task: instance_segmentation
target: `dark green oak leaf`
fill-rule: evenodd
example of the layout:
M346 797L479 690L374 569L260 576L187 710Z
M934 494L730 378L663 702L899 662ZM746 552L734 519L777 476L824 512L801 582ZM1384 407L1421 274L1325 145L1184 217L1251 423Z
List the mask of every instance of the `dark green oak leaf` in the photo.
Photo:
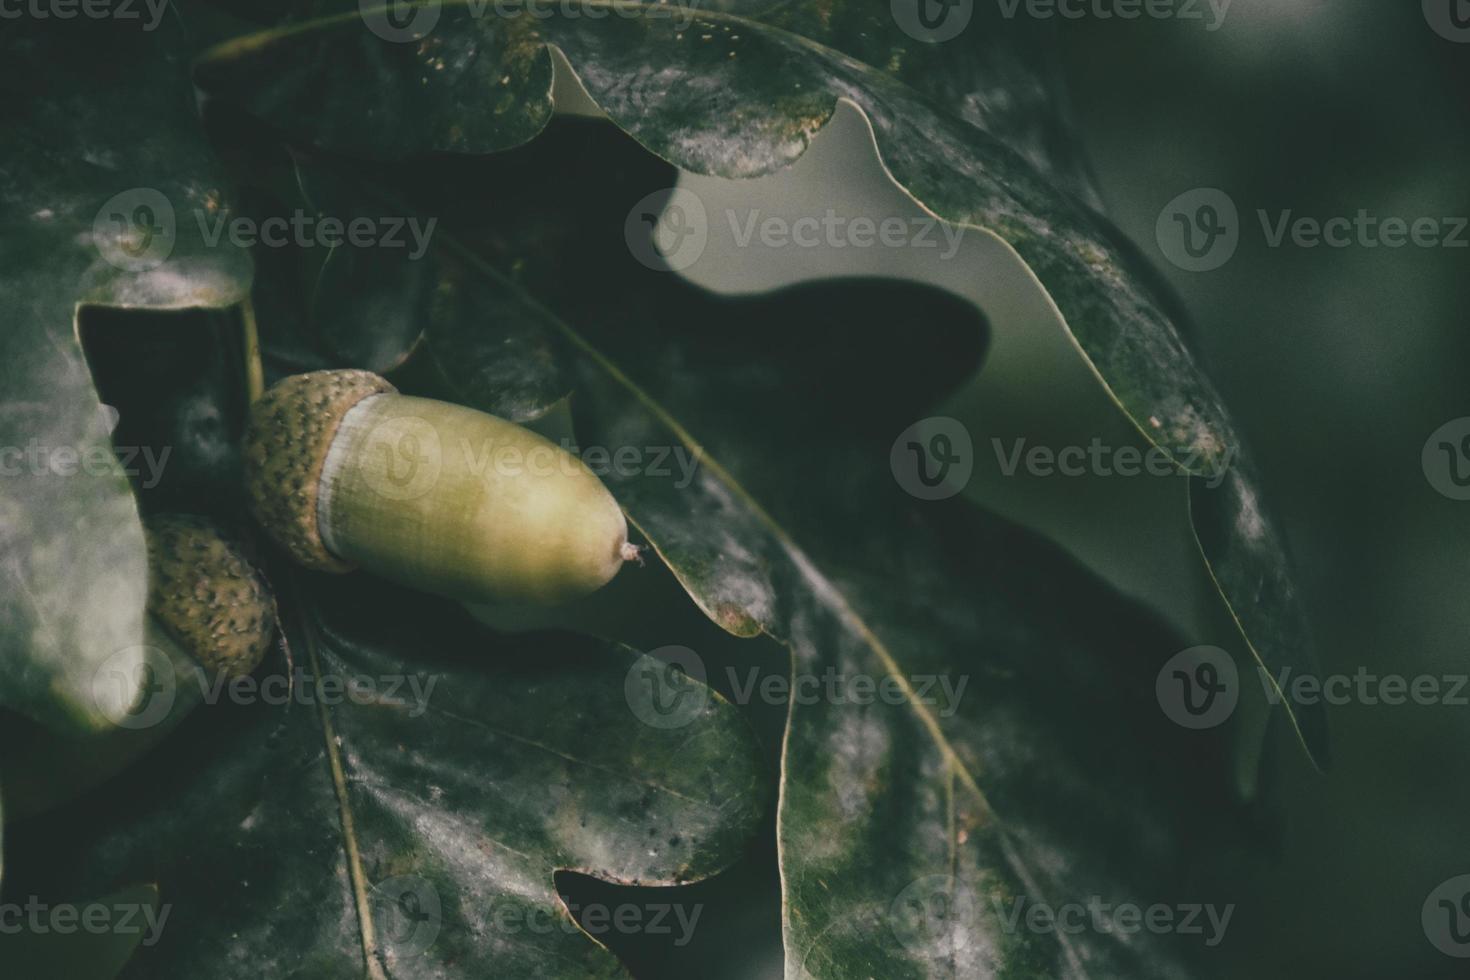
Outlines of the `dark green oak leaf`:
M693 474L603 471L628 513L708 617L736 636L769 635L791 648L795 675L913 679L896 703L794 703L787 723L780 824L788 977L1089 976L1152 977L1210 974L1209 949L1184 937L1043 934L1015 924L1033 904L1076 906L1097 895L1111 904L1228 903L1226 892L1197 883L1207 865L1246 853L1219 741L1174 727L1154 700L1157 671L1185 643L1157 619L1081 570L1053 546L961 503L921 504L902 493L888 469L891 432L977 369L986 327L969 304L921 287L869 280L814 283L755 298L723 299L640 264L615 246L624 229L567 208L569 234L516 236L517 220L503 210L470 245L447 235L439 242L498 294L496 330L519 305L518 326L541 325L573 379L578 444L587 447L679 450L697 461ZM483 180L518 187L532 173L546 174L547 186L576 183L567 147L586 137L570 123L525 148L486 161ZM656 164L635 165L611 140L595 157L623 201L668 181ZM905 343L851 327L870 318L892 324ZM542 228L555 210L542 197L527 219ZM950 702L931 684L967 684Z
M699 27L699 14L741 22L811 40L896 79L957 116L1006 140L1035 164L1089 199L1095 199L1052 54L1056 38L1051 24L1032 18L1006 16L1000 7L987 4L951 4L952 28L964 27L952 40L942 43L914 17L920 4L908 2L842 2L817 5L752 0L681 1L653 7L630 4L593 3L573 6L589 18L636 17L644 11L677 27ZM373 50L379 34L341 40L353 48L355 64L409 67L426 54L434 73L422 80L429 93L376 91L399 107L429 111L419 132L434 148L486 152L524 141L522 126L538 128L548 121L552 106L544 53L535 51L536 61L517 60L534 84L520 90L523 100L485 105L465 83L468 78L490 79L503 86L517 83L487 74L500 65L453 58L441 61L440 25L460 22L467 18L496 21L494 5L437 2L380 9L351 0L327 0L294 10L262 16L264 5L253 5L251 15L283 32L314 29L313 21L357 19L387 28L403 50ZM372 129L358 116L337 120L343 134L330 142L374 157L416 153L427 144L400 142ZM503 16L485 30L516 45L519 28ZM486 115L500 116L503 126L464 126L467 117L483 124ZM324 104L347 92L343 88L323 97ZM325 86L336 84L326 72L318 81ZM301 83L288 80L281 92ZM446 112L445 99L452 101L454 112ZM421 31L427 44L414 42Z
M683 337L679 319L637 318L650 327L639 343L632 318L595 331L600 346L617 348L632 389L591 360L578 378L586 442L643 446L698 438L704 452L700 480L681 492L667 480L613 477L615 492L698 602L732 632L771 634L791 647L796 676L891 679L906 691L903 701L819 698L792 702L785 745L780 823L788 977L1168 977L1221 975L1217 951L1188 936L1120 936L1092 926L1077 933L1026 928L1030 908L1082 908L1096 896L1106 905L1233 905L1221 865L1249 854L1245 814L1232 797L1221 742L1174 727L1154 697L1159 667L1188 644L1149 612L1122 597L1038 537L960 503L920 503L903 492L887 469L893 419L911 418L917 393L883 390L905 367L931 381L932 349L884 360L871 342L867 370L851 383L894 413L857 409L858 395L837 389L815 409L804 386L839 345L859 346L846 327L861 311L888 313L912 340L934 322L973 328L949 301L902 285L865 282L812 283L731 311L698 341Z
M820 367L858 311L906 312L908 329L956 315L957 302L871 281L806 286L718 312L707 302L698 317L721 342L679 344L682 317L647 319L647 304L607 326L598 339L628 356L629 375L586 349L577 376L578 438L583 446L682 447L701 461L693 483L610 472L607 480L631 516L709 618L738 636L769 635L790 647L797 678L867 678L909 686L897 702L798 701L791 706L784 749L780 824L788 977L1163 977L1212 975L1207 948L1176 937L1032 933L1012 919L1032 908L1084 907L1094 895L1111 905L1230 905L1228 894L1195 882L1204 865L1246 852L1219 743L1175 729L1154 700L1156 672L1185 642L1156 619L1079 569L1053 546L963 504L928 510L900 492L887 472L886 444L853 392L813 411L812 391L838 396ZM795 364L782 340L799 320L807 357ZM639 345L634 317L665 326ZM881 385L899 366L892 359L862 381ZM768 510L722 464L725 459L751 480Z
M134 496L109 440L109 427L78 339L76 320L81 305L157 309L230 306L245 296L251 273L249 259L224 241L211 246L195 218L217 213L224 200L194 109L194 92L176 44L177 25L169 12L157 31L143 30L144 21L82 18L8 21L0 38L0 111L6 135L0 150L0 218L7 230L0 248L0 305L7 317L0 343L5 400L0 409L0 444L7 458L0 488L0 704L68 731L105 729L138 691L103 683L113 700L100 696L94 681L103 670L130 677L140 670L146 576L143 538Z
M161 942L139 949L124 976L156 978L296 976L356 978L625 977L618 959L577 928L559 896L553 874L570 869L617 883L674 885L707 877L738 860L770 795L753 735L735 708L687 678L675 689L642 684L640 672L657 663L622 646L568 633L495 635L454 604L357 577L307 579L293 599L305 619L291 634L304 670L288 698L285 672L276 667L254 678L247 704L207 703L160 751L99 794L113 802L101 814L77 807L28 832L23 848L38 879L81 893L103 882L155 881L170 914ZM658 696L691 694L679 728L644 723Z
M300 23L229 42L208 53L199 66L200 81L309 144L381 159L433 152L483 153L525 143L542 130L551 114L551 43L563 51L594 101L642 146L684 170L727 177L753 177L787 167L802 154L842 98L854 104L871 124L883 166L925 210L954 224L996 235L1022 258L1058 309L1073 340L1108 394L1149 442L1162 448L1185 473L1212 479L1228 466L1229 494L1193 493L1196 526L1230 529L1227 537L1198 532L1200 548L1258 663L1269 673L1313 674L1315 664L1301 607L1283 592L1290 578L1286 547L1262 503L1222 400L1181 338L1175 302L1140 253L1088 205L1067 172L1007 115L964 114L901 67L874 64L883 45L858 45L851 30L829 36L822 19L745 6L697 12L674 5L583 3L523 16L496 16L470 4L434 5L421 35L386 41L355 12ZM1327 754L1325 708L1284 699L1283 703L1310 755L1321 765ZM994 75L998 92L1016 79L1004 68ZM1051 90L1045 86L1029 95L1046 105Z

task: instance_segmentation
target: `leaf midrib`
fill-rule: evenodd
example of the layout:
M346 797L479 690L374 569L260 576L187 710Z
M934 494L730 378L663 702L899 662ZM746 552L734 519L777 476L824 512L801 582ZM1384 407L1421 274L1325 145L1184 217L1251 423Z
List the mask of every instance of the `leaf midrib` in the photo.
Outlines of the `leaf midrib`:
M376 933L353 813L349 796L344 761L322 687L324 680L318 649L318 636L316 624L302 593L297 574L288 571L298 610L308 658L317 689L316 706L338 806L343 843L358 921L365 974L368 980L389 980L376 956L377 946Z

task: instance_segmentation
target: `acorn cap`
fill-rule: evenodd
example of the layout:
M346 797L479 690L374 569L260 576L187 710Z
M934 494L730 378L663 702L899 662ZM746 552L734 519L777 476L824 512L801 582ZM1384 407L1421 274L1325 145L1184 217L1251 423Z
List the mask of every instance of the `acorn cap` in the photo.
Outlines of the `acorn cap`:
M396 388L380 376L364 370L328 370L290 376L275 384L253 405L245 437L244 465L248 500L252 514L273 540L300 564L311 569L334 572L349 572L355 567L331 554L325 546L318 525L318 493L324 462L344 414L363 399L376 394L396 392Z
M264 580L236 546L224 538L212 524L201 518L184 515L164 515L148 519L145 528L149 557L149 586L148 609L171 637L206 668L234 676L247 675L258 666L270 644L275 625L274 603Z

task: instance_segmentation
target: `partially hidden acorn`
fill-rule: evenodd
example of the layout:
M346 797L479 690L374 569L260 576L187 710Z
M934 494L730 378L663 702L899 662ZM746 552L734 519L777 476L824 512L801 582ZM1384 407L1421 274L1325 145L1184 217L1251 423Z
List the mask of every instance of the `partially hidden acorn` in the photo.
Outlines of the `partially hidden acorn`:
M158 515L144 522L149 556L148 611L174 641L205 668L229 676L246 676L260 664L271 642L276 624L274 601L265 580L236 545L208 520L190 515Z
M265 392L254 404L245 437L244 465L250 509L267 534L300 564L321 571L346 572L358 567L417 589L470 602L518 601L552 604L590 593L610 581L625 562L637 556L622 510L602 482L572 453L520 425L463 406L400 394L388 381L366 370L333 370L289 376Z
M114 727L87 735L60 735L16 718L4 727L8 754L3 780L6 819L30 819L74 800L117 775L168 737L206 698L208 686L194 681L200 666L230 675L249 674L260 662L275 632L275 609L265 582L237 546L211 523L200 517L167 514L148 517L143 523L149 556L149 588L143 636L149 678L128 705L103 697L97 705ZM113 672L99 673L103 691L113 688ZM125 673L131 684L138 676L131 670Z

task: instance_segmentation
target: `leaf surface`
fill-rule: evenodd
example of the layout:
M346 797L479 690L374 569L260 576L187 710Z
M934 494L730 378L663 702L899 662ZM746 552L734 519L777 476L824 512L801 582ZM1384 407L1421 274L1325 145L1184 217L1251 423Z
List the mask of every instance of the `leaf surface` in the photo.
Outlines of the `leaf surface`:
M568 151L595 139L583 125L566 125L525 148L485 160L480 177L493 185L525 187L535 173L547 182L533 220L541 228L563 212L565 234L520 237L520 222L503 210L489 228L439 240L496 298L497 319L477 343L492 346L498 329L541 328L574 382L577 447L589 463L630 449L644 465L600 470L630 516L709 618L736 636L770 635L791 649L794 682L821 692L828 677L869 685L867 697L792 698L784 748L780 824L788 977L1164 977L1210 974L1207 951L1181 937L1045 934L1016 923L1034 904L1057 909L1086 903L1092 895L1143 905L1207 901L1192 885L1197 855L1247 853L1218 741L1178 730L1153 700L1158 667L1186 644L1154 617L1081 570L1052 545L962 503L923 503L903 493L888 468L892 431L976 370L986 326L966 303L926 288L878 280L827 280L756 297L720 298L639 263L616 247L622 224L588 220L580 204L550 205L549 188L576 183L580 159L597 159L603 196L634 201L668 181L661 169L605 133L597 153ZM892 324L904 343L850 327L870 319Z
M1208 479L1226 470L1234 492L1194 498L1201 550L1257 661L1271 673L1313 674L1315 664L1301 607L1283 594L1261 603L1261 588L1281 588L1291 579L1286 548L1262 503L1222 400L1182 340L1173 299L1138 251L1085 202L1091 198L1064 141L1034 137L1017 112L993 111L1005 90L1049 133L1064 127L1044 70L1022 71L1027 48L1009 41L1014 19L993 26L1012 58L996 56L989 35L977 28L967 57L928 55L901 43L894 58L882 59L884 29L863 44L853 26L876 20L875 7L842 3L830 19L752 5L693 12L673 5L584 2L528 16L492 16L466 4L443 4L410 40L386 41L354 13L297 24L226 43L199 64L200 81L306 143L380 160L433 152L481 154L523 144L542 130L552 113L550 43L563 50L591 97L612 121L649 150L683 170L726 177L754 177L787 167L800 157L842 98L854 104L871 124L879 156L888 173L928 212L954 224L995 235L1021 257L1055 305L1078 349L1110 396L1149 442L1164 449L1182 471ZM1282 700L1313 760L1327 759L1325 708ZM930 56L969 66L971 84L926 81L923 65ZM993 97L966 102L955 94L988 90Z
M224 197L198 124L176 24L170 14L157 32L143 31L139 22L105 19L8 21L0 41L5 139L0 147L0 218L8 230L0 254L0 307L8 312L0 338L0 375L7 397L0 411L0 439L9 463L0 498L0 704L67 731L103 729L128 706L140 688L97 679L141 673L146 572L143 538L134 496L109 439L111 421L98 399L76 332L77 310L83 303L136 310L231 306L245 296L252 273L248 257L225 241L210 245L195 218L219 213Z
M443 978L495 975L573 978L627 976L615 957L577 928L556 891L554 872L571 869L613 882L674 885L710 876L739 858L769 794L749 728L735 709L688 678L670 678L671 689L639 682L655 663L624 647L571 634L496 635L451 604L357 577L307 580L298 599L307 617L293 637L308 656L289 696L281 668L261 674L230 703L207 703L148 765L129 771L128 791L102 821L87 813L44 828L44 840L73 842L65 851L31 846L47 855L37 875L74 884L154 880L172 911L162 943L139 950L123 976L160 978L273 976ZM684 726L668 728L641 723L656 697L688 700Z

